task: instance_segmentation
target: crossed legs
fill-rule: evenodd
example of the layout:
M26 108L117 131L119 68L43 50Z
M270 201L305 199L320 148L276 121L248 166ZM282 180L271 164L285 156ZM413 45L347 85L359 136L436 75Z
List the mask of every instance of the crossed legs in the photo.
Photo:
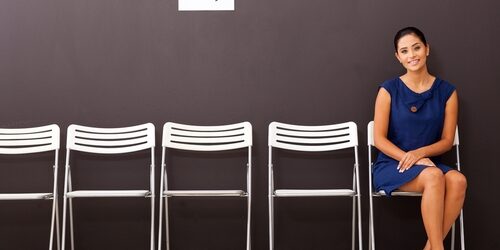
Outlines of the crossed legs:
M442 171L435 167L427 167L413 180L399 188L402 191L422 192L421 209L424 226L427 234L428 240L424 250L444 250L443 241L459 214L464 202L467 183L465 176L458 171L452 170L443 175Z

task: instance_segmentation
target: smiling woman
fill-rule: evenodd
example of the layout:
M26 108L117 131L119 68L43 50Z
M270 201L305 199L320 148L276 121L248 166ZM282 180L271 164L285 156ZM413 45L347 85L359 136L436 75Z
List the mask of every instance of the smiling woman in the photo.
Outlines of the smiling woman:
M429 55L430 49L424 35L418 28L408 27L397 32L394 39L396 57L406 70L405 74L394 79L386 81L380 86L375 105L374 130L374 142L380 153L374 165L373 171L374 185L377 191L384 191L389 195L395 190L418 192L422 192L421 208L422 216L428 240L423 250L444 250L443 241L460 212L465 198L466 178L462 173L443 164L439 160L440 155L451 149L457 124L458 104L458 99L456 91L453 85L430 74L427 68L426 60Z

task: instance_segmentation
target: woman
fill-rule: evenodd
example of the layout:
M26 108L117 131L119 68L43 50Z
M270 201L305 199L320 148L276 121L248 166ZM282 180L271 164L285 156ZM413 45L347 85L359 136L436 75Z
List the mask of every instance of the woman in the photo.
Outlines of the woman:
M380 86L375 104L374 127L374 138L375 146L381 151L374 166L373 175L376 191L384 190L390 197L391 192L395 190L417 192L422 192L421 209L422 217L428 239L423 250L444 250L443 241L460 212L463 205L467 183L463 174L439 162L438 156L450 150L453 145L458 112L458 97L454 86L449 83L430 74L427 69L426 60L430 52L430 48L423 33L415 27L407 27L397 32L394 39L395 56L407 71L404 75L385 82Z

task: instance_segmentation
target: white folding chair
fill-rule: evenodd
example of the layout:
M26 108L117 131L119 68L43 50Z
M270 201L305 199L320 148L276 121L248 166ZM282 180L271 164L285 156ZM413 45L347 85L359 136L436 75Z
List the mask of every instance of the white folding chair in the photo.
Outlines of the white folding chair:
M356 242L355 238L356 218L356 208L357 206L358 226L358 243L359 249L362 249L362 238L361 215L359 177L358 148L357 125L353 122L319 126L308 126L294 125L276 122L272 122L269 126L268 144L269 148L268 188L269 200L269 238L270 250L274 250L274 198L285 197L313 197L336 196L352 197L353 206L352 215L352 249L355 249ZM272 156L273 148L276 148L295 151L312 152L324 152L352 148L354 149L354 157L352 189L276 189L274 185L274 176Z
M372 168L374 163L372 155L372 152L374 148L374 142L373 131L374 121L369 121L367 128L368 132L367 135L369 166L369 182L370 204L369 227L369 250L375 250L375 241L374 222L374 218L373 197L379 197L386 196L386 193L382 190L378 192L373 190L372 172ZM457 170L461 171L460 170L459 144L458 125L455 132L454 144L456 153L456 162ZM465 250L464 228L463 219L463 209L460 214L460 228L461 246L461 250ZM395 190L397 191L392 192L391 196L406 196L421 197L422 194L418 192L405 192ZM455 250L455 224L453 224L451 232L451 250Z
M252 125L248 122L217 126L197 126L166 122L163 128L162 153L161 182L160 187L161 191L160 204L158 249L161 250L162 238L162 218L163 202L165 202L166 245L166 250L170 249L168 210L168 199L172 197L245 197L247 200L247 224L246 249L250 250L251 192L251 158L252 136ZM165 160L167 148L180 150L208 152L234 150L246 148L248 157L246 165L247 169L246 190L181 190L169 189L167 174L167 168Z
M108 198L119 197L139 197L150 198L151 204L151 216L150 249L154 250L154 164L155 128L153 124L149 123L135 126L118 128L99 128L76 125L69 125L67 133L67 143L64 194L63 214L62 247L65 250L65 237L67 204L69 200L69 210L71 249L74 250L74 228L72 199L86 197L104 197ZM149 188L142 190L75 190L72 185L72 179L70 165L70 151L84 152L93 154L112 155L123 154L141 151L144 150L150 150L150 173Z
M0 154L11 155L21 155L53 151L54 155L52 192L36 193L0 193L0 200L52 200L51 224L50 231L49 250L53 250L54 227L56 230L56 241L57 249L60 249L59 240L59 223L57 199L57 185L58 153L60 145L60 130L58 125L53 124L45 126L28 128L10 128L0 129Z

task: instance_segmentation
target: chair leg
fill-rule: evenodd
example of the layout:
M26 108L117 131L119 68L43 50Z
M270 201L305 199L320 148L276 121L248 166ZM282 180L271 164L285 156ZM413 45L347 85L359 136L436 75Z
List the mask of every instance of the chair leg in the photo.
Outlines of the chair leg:
M54 197L52 205L52 216L50 230L50 239L49 248L50 250L54 249L54 228L55 226L56 234L56 242L57 250L61 249L60 241L59 228L59 211L57 201L57 195L54 195Z
M70 230L70 234L71 246L71 250L74 250L74 226L73 211L72 198L69 198L69 212Z
M373 197L370 192L370 198L369 196L370 201L369 216L369 250L375 250L375 242L374 225L374 215L373 209L374 211L373 204Z
M153 250L154 250L155 246L154 237L154 205L155 207L154 200L154 195L152 194L150 198L151 200L151 224L150 239L151 237L150 244L150 249Z
M63 202L63 214L62 231L62 240L61 246L64 250L65 248L66 230L66 217L67 199L66 195L64 195Z
M269 198L269 248L270 250L274 250L274 206L273 202L274 203L272 195L270 193Z
M454 222L451 229L451 250L454 250L455 248L455 226L456 222Z
M69 187L69 170L68 166L66 166L65 171L65 179L63 199L63 213L62 230L62 234L61 247L63 250L67 249L65 248L66 232L66 228L68 204L68 199L67 194ZM68 154L66 157L68 158Z
M159 221L158 232L159 230L158 237L158 250L161 250L162 240L162 222L163 216L162 218L163 212L163 198L162 191L160 191L159 198L160 196L159 203ZM162 190L162 188L159 189Z
M247 234L246 245L246 249L249 250L251 249L251 199L250 194L248 194L247 201Z
M164 198L165 206L164 204L165 216L165 230L166 246L166 250L170 250L170 245L169 228L169 221L168 204L168 197L166 194Z
M369 236L368 241L368 250L372 250L372 227L371 216L369 219L369 227L368 238Z
M354 195L352 198L352 230L351 249L354 250L355 250L355 245L356 239L355 235L356 229L356 199Z
M361 210L361 204L360 195L358 192L357 196L357 200L358 218L358 249L361 250L363 249L362 234L362 227Z
M463 210L462 208L460 215L460 230L461 246L461 250L465 250L465 242L464 227Z
M61 250L61 233L59 229L59 206L56 200L56 207L55 205L56 213L56 238L57 250Z
M55 221L55 217L56 209L55 211L56 201L55 195L54 195L52 204L51 221L50 235L49 246L49 250L53 250L53 245L54 231Z

